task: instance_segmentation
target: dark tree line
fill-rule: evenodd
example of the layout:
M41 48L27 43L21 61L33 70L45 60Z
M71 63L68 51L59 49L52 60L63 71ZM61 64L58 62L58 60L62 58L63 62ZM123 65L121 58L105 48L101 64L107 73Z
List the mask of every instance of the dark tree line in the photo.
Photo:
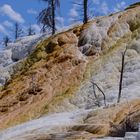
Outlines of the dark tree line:
M45 2L47 6L47 7L40 12L37 18L38 23L42 25L42 29L40 30L43 32L47 32L45 31L51 30L52 35L55 34L56 30L56 12L60 7L60 0L39 0ZM81 6L82 4L82 8L83 22L85 25L88 21L88 0L83 0ZM24 31L20 24L16 22L14 25L14 36L15 40L24 35L25 35ZM26 33L27 36L34 35L35 33L35 32L31 25L30 25L27 30ZM7 46L10 41L10 38L6 35L3 39L4 45Z
M28 36L35 35L36 34L34 29L31 25L25 30L27 31L23 30L22 26L18 23L16 22L14 25L13 29L12 30L12 31L14 35L14 39L16 40L20 37L22 37L26 35ZM7 35L3 37L3 41L2 41L5 47L9 46L8 45L8 43L12 42L11 41L10 37Z
M16 22L14 26L15 26L14 29L15 39L16 39L23 36L25 31L24 31L20 25L18 25L20 24ZM30 24L26 31L26 35L28 36L35 35L35 31L32 27Z

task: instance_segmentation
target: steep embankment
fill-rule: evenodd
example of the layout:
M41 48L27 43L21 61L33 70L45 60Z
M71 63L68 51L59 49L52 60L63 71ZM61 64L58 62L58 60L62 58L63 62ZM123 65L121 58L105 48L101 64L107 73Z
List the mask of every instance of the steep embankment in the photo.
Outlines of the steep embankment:
M80 139L83 135L83 138L88 139L95 136L103 136L111 134L116 135L121 129L128 117L134 124L140 121L140 99L139 101L140 93L140 73L140 11L140 7L138 4L126 10L106 17L101 17L94 20L83 26L79 26L62 33L53 36L39 43L36 47L35 51L26 59L20 62L20 67L17 73L13 75L11 79L6 84L2 89L0 95L0 127L1 129L30 120L37 118L44 114L59 112L61 114L53 114L47 117L39 119L5 131L0 133L1 139L5 140L10 139L27 139L47 138L54 139ZM122 52L128 47L125 59L125 65L122 94L121 104L116 104L118 92ZM104 102L102 94L96 87L93 89L92 82L96 83L103 91L106 96L106 104L110 106L103 108ZM57 124L57 121L61 121L62 123ZM70 113L61 113L68 111ZM97 96L95 99L95 93L96 92ZM12 133L14 129L16 133ZM54 122L51 125L50 122ZM21 131L18 131L19 127ZM66 124L70 122L71 124ZM51 133L56 133L52 135Z

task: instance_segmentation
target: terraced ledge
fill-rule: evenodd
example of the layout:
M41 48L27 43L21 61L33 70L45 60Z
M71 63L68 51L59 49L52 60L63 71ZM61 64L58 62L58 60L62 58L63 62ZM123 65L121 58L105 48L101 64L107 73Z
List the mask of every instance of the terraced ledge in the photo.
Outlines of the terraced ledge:
M97 140L140 140L140 125L139 123L139 128L138 132L126 132L124 137L107 137L96 139ZM95 138L91 139L94 140L95 140Z

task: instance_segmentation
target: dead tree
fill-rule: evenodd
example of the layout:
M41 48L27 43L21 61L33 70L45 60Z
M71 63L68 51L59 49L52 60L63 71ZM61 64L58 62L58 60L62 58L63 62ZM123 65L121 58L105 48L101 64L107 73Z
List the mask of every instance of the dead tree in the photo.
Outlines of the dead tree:
M10 42L10 39L7 35L3 38L4 46L7 47L9 42Z
M23 35L23 31L19 24L19 23L16 22L14 26L15 26L14 32L15 36L15 40L16 39L22 36Z
M88 21L88 0L83 0L83 4L84 14L83 22L85 25Z
M33 27L30 25L27 30L27 36L30 36L35 35L35 31Z
M124 71L125 61L125 57L127 49L127 47L124 52L122 54L121 69L120 79L119 86L119 91L118 96L117 103L119 103L121 98L122 90L123 77Z
M56 16L56 9L59 8L60 8L60 0L40 0L46 2L48 5L48 7L42 10L39 14L37 18L38 19L38 23L43 25L42 30L44 32L45 32L47 27L47 29L51 29L52 35L55 34L56 28L56 20L55 22Z
M93 87L95 90L95 86L96 86L98 90L102 93L104 101L104 105L106 106L106 98L105 94L102 90L97 84L92 81L90 82L92 83L94 87ZM96 92L94 90L94 95L98 102L99 102Z
M79 13L79 17L75 16L77 17L71 17L73 18L77 18L72 20L75 21L79 21L80 20L81 21L82 20L84 25L85 24L86 24L91 17L90 10L91 4L92 6L92 1L86 0L76 1L75 3L75 0L73 0L73 4L76 5L77 5L76 11Z

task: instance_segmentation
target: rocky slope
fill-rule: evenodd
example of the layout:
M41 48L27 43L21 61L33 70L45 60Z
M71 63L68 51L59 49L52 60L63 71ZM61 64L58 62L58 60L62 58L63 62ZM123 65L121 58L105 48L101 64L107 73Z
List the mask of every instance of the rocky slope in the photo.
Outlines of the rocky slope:
M12 74L14 74L18 68L18 64L26 57L30 55L35 48L36 44L39 43L40 40L42 40L48 36L45 34L43 35L36 35L24 37L18 39L14 42L8 43L8 46L2 50L0 52L0 82L0 86L4 85L6 82L6 81L10 79Z
M140 8L139 3L128 8L124 11L104 17L100 17L82 26L80 25L68 30L50 37L42 41L33 49L34 51L30 54L18 59L11 69L14 71L4 86L1 87L0 98L0 129L2 129L15 126L0 132L0 138L3 140L16 140L49 139L55 140L62 139L95 139L95 137L100 137L109 135L118 136L125 126L127 131L127 120L135 131L137 128L137 123L140 122L140 68ZM121 67L122 54L127 46L127 50L125 58L125 67L124 71L122 95L120 104L116 104L117 100ZM106 102L104 101L104 97L101 91L105 93ZM97 84L99 86L93 86L93 82ZM14 125L24 123L22 125L14 126ZM9 63L6 67L10 67ZM3 72L7 72L5 68ZM23 123L28 120L30 122Z

